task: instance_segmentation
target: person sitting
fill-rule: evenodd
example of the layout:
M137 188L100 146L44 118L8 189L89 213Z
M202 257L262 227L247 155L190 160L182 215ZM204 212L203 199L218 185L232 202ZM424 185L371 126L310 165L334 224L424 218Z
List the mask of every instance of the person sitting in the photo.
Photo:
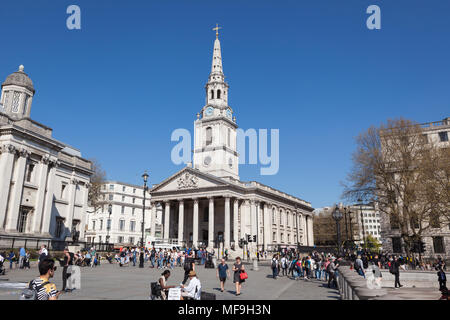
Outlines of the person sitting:
M106 258L111 265L113 263L111 255L108 253L106 254Z
M167 285L167 281L171 274L169 270L165 270L161 275L161 276L158 281L161 288L161 299L163 300L167 300L168 292L170 288L175 288L175 286L169 286Z
M189 299L200 300L201 292L201 285L200 281L197 277L196 272L192 270L193 271L190 271L188 275L190 280L188 286L181 285L182 290L181 295L181 300Z

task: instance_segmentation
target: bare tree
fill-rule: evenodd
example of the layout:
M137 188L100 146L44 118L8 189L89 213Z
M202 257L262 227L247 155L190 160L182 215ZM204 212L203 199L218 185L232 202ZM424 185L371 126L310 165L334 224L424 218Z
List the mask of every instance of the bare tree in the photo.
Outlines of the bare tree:
M99 162L95 159L89 159L92 163L92 169L94 173L91 177L89 192L88 197L89 205L93 207L95 212L101 207L100 203L101 199L100 200L101 194L101 187L104 183L106 179L106 172L102 168Z
M408 120L401 119L397 120L388 120L387 125L382 125L378 128L372 127L357 137L357 149L353 155L353 167L347 178L347 182L344 186L344 198L354 201L358 199L378 202L379 210L388 216L392 229L398 229L405 244L405 248L408 254L413 241L417 241L425 231L432 227L436 227L436 223L445 216L444 212L448 207L449 163L444 151L425 139L421 126Z

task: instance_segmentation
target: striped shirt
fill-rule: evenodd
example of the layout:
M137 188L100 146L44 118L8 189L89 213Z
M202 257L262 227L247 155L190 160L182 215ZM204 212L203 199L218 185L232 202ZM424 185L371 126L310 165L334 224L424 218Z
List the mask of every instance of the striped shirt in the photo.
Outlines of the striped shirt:
M31 284L33 289L38 291L37 292L37 299L40 300L50 300L48 299L56 296L58 292L56 288L56 285L52 283L48 283L43 286L40 286L42 283L47 282L40 277L33 280L32 280ZM37 289L39 286L39 290Z

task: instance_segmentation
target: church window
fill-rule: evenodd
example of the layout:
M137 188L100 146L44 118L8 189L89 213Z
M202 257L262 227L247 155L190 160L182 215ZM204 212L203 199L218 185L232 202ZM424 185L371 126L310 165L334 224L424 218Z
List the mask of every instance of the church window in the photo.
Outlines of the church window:
M212 89L210 92L211 96L210 94L210 99L214 99L214 92Z
M217 93L217 99L220 99L221 97L221 90L218 90Z
M21 207L19 215L18 223L17 227L17 231L21 233L25 232L28 213L29 212L28 210Z
M26 182L31 182L34 168L36 166L33 164L29 164L28 167L26 178Z
M209 127L207 128L206 129L206 144L207 146L212 144L212 129L213 128Z
M56 238L60 238L62 234L63 228L64 230L64 222L63 218L58 217L57 219L56 217L56 230L55 234ZM95 230L95 221L92 222L93 227L92 230Z

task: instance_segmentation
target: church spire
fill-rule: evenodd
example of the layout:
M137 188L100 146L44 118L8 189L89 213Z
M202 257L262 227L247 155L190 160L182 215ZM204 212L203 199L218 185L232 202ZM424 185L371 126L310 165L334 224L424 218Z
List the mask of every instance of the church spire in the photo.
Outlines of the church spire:
M223 71L221 50L221 46L219 38L219 29L222 29L217 24L216 27L212 29L216 32L216 38L214 44L211 72L209 76L208 82L206 86L207 92L207 104L210 104L223 107L227 106L228 85L225 81L225 77Z

